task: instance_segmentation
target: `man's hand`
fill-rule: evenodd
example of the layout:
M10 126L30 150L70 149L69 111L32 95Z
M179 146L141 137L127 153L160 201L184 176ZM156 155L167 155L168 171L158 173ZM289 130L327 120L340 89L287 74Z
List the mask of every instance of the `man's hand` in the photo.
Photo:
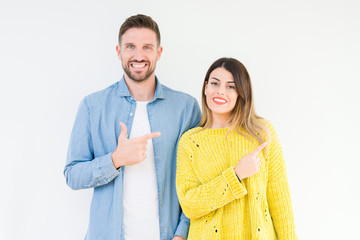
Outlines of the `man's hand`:
M160 132L156 132L147 134L136 138L127 139L127 128L124 123L120 122L121 127L121 131L118 140L118 145L116 149L112 154L112 161L116 169L122 166L129 165L134 165L139 163L146 159L146 151L147 141L153 138L160 136L161 134Z
M185 240L185 239L181 237L176 235L177 236L173 236L175 237L171 240Z
M260 165L261 165L260 158L258 155L268 143L265 142L255 149L255 151L244 156L237 164L234 169L236 174L239 178L241 180L245 178L247 178L255 174L259 171Z

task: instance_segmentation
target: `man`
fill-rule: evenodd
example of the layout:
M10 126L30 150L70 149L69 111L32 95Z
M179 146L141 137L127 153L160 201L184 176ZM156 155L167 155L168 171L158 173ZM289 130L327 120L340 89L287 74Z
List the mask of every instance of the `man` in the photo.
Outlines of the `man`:
M160 84L154 73L156 63L160 58L162 51L158 26L149 16L137 15L127 19L120 28L119 37L119 44L116 48L117 54L122 63L124 75L120 81L105 89L85 97L80 105L72 132L64 174L68 185L73 189L94 188L93 198L91 203L89 227L85 239L103 239L108 240L117 239L148 239L153 240L186 239L188 230L189 220L182 214L175 189L176 149L179 138L185 131L198 125L200 118L199 105L193 97L170 89Z

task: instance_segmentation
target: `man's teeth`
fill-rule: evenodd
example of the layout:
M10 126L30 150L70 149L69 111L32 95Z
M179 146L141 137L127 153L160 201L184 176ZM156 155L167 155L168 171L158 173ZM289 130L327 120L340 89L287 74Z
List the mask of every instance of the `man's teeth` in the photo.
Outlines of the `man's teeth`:
M214 98L214 101L224 103L226 103L226 101L221 99Z
M133 67L137 68L141 68L145 66L145 64L140 65L136 64L132 64Z

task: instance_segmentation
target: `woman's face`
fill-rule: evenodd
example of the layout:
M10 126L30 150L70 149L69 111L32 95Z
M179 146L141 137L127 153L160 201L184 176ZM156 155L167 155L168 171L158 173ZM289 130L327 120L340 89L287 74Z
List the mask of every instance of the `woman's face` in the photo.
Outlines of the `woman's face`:
M235 106L238 96L236 89L234 80L232 74L224 68L217 68L211 72L208 82L205 87L206 102L208 106L212 112L213 116L217 115L220 116L225 116L230 117L231 113Z

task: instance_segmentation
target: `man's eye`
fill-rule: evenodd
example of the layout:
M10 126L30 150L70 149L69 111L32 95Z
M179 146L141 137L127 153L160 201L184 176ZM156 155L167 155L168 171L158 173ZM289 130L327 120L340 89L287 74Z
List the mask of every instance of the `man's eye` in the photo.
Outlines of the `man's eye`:
M145 46L144 49L146 50L150 50L151 48L147 46Z
M127 48L129 49L133 49L135 47L132 45L128 45Z

